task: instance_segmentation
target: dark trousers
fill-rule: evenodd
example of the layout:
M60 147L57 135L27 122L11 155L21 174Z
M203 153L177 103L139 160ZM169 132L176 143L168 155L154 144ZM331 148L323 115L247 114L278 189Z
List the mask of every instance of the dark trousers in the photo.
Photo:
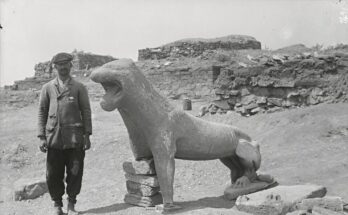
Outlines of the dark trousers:
M46 174L46 179L48 187L49 192L51 197L54 202L55 206L62 206L62 197L64 194L65 189L64 178L64 174L66 170L66 192L68 196L68 202L75 204L76 202L76 197L80 192L81 188L83 171L85 152L83 149L66 149L62 150L49 148L47 153Z

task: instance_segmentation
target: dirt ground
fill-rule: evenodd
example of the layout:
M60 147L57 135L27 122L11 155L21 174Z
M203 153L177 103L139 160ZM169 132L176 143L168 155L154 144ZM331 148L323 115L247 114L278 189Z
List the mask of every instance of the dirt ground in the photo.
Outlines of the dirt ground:
M348 203L348 104L323 104L306 108L295 109L269 114L261 114L247 118L232 113L204 117L208 120L230 123L249 133L254 139L260 142L263 159L260 171L272 174L278 181L282 185L313 183L327 187L328 195L340 196ZM92 148L86 153L85 167L82 190L78 198L77 209L84 214L159 214L153 210L127 205L122 201L126 192L125 179L122 167L122 163L133 158L128 142L128 134L121 118L117 111L113 112L104 112L96 101L92 101L93 125ZM11 199L13 183L21 177L45 176L45 154L38 151L38 140L36 136L37 112L37 104L32 104L22 108L1 109L0 116L0 145L1 149L0 162L0 214L9 215L44 215L48 214L52 204L47 193L37 199L16 202ZM234 203L223 199L222 195L229 179L229 170L217 160L209 161L190 161L176 160L175 191L174 200L183 207L177 214L230 214ZM195 116L203 102L193 102L194 111L187 111ZM181 101L176 101L176 105L181 108Z

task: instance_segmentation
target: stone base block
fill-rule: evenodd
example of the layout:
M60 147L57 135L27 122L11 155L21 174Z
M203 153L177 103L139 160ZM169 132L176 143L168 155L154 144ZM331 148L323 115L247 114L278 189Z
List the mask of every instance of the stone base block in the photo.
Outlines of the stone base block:
M300 202L304 199L309 198L323 197L326 193L326 187L310 184L307 185L280 186L279 186L251 194L238 197L236 201L236 205L237 209L246 212L256 215L278 215L285 214L296 209L296 203Z
M153 159L149 160L148 160L129 162L124 162L123 165L123 170L127 173L132 174L151 175L155 175L156 173Z
M20 179L14 183L14 200L17 201L28 199L34 199L42 195L48 191L48 186L47 188L46 180L43 178L22 178L24 179Z
M145 207L153 207L156 205L161 204L163 203L162 196L159 192L155 195L151 197L146 197L129 193L125 195L124 200L125 203L138 206Z
M158 187L152 187L141 184L131 181L127 180L126 183L126 185L128 193L133 194L139 195L141 196L148 197L156 195L160 190L160 188Z
M130 181L152 187L159 187L159 183L157 177L158 176L154 176L138 175L126 173L125 176L126 179Z

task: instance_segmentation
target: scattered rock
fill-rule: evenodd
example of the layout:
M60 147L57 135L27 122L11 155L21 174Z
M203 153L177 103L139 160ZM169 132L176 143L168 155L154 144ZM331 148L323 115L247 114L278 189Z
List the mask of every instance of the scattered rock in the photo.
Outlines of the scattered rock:
M251 94L251 95L244 96L241 101L241 104L244 105L248 105L255 102L257 99L257 97L256 96Z
M256 103L261 105L266 104L267 104L267 98L265 97L258 97L256 101Z
M304 199L309 198L321 197L325 196L326 192L326 187L310 184L306 185L280 186L275 187L270 189L247 195L238 197L236 205L239 210L257 215L276 215L285 214L295 209L296 204Z
M274 55L273 54L272 59L278 63L282 63L280 64L284 63L284 62L283 58L279 55Z
M304 52L303 54L302 52L302 56L305 58L309 58L313 55L312 54L308 52Z
M238 90L231 90L229 93L230 96L238 96L240 93L240 91Z
M316 206L324 208L335 211L343 211L343 201L341 197L329 196L325 196L327 197L320 198L316 198L304 199L299 203L296 204L296 208L300 210L312 210L314 206Z
M218 110L218 107L214 105L211 105L208 109L208 110L211 114L215 114Z
M334 211L324 208L316 206L314 206L312 210L312 214L315 215L344 215L344 213L342 212L338 212Z
M238 65L243 68L244 68L248 67L248 65L242 62L239 62Z
M212 104L221 109L225 110L229 110L231 109L227 101L228 100L215 100L211 102L213 103Z
M260 107L257 107L251 110L252 115L253 114L255 114L263 111L264 110Z
M42 195L48 191L48 186L47 188L46 180L42 178L23 178L21 179L20 179L14 183L14 200L17 201L29 199L34 199Z
M258 107L258 104L254 103L252 103L243 107L248 111L253 110Z
M164 66L168 66L172 64L172 62L168 61L163 64Z
M270 103L279 107L282 107L283 100L278 98L267 98L267 101Z
M311 213L304 210L298 210L294 211L291 212L285 214L287 215L311 215Z
M244 88L241 90L241 96L243 97L249 95L250 95L250 93L248 89Z
M282 108L280 107L274 107L269 109L265 112L270 113L272 113L277 112L282 110Z
M243 114L241 115L246 115L248 112L245 107L241 106L243 107L236 107L234 110L238 113Z

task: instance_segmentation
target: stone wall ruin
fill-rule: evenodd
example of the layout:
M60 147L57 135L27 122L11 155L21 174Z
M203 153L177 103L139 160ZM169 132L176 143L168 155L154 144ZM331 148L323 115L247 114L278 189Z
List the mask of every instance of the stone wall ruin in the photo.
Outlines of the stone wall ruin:
M205 51L210 50L215 50L219 49L226 50L256 49L261 49L261 43L254 38L249 36L235 35L231 35L229 36L211 39L203 39L199 38L197 39L185 39L173 42L160 47L152 48L140 49L138 52L138 60L156 60L163 59L171 57L177 58L178 57L196 57L202 55Z
M110 56L99 55L90 53L86 53L82 51L76 51L76 50L71 53L74 57L73 62L73 67L71 73L72 76L87 77L91 72L91 70L104 64L111 61L117 59ZM35 72L34 77L29 77L23 80L15 81L14 85L11 88L15 90L42 89L41 88L42 85L55 77L56 75L51 66L51 62L46 60L45 62L41 62L35 65L34 68Z

